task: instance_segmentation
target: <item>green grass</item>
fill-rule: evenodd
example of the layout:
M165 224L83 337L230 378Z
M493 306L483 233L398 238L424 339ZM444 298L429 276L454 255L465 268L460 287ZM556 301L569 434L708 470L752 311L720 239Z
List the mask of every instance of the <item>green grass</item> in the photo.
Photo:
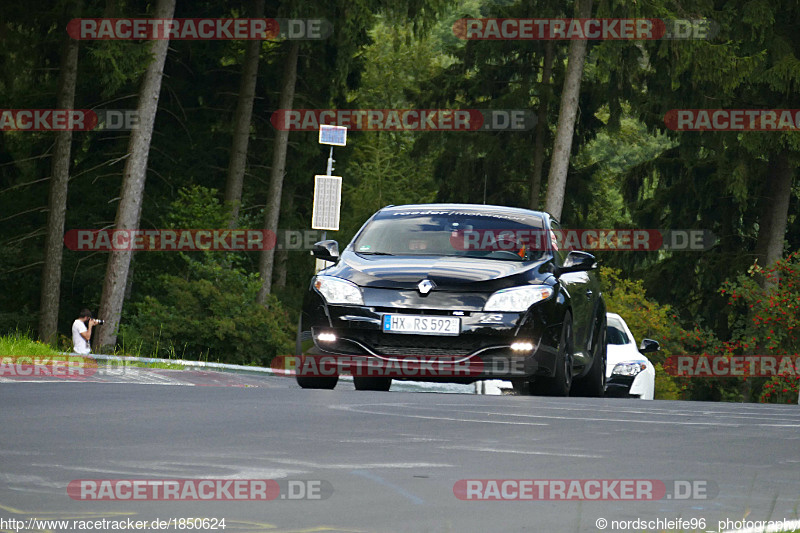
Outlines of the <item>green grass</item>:
M48 344L38 341L33 340L25 333L19 331L6 335L0 337L0 356L56 356L61 353Z
M0 336L0 357L15 356L63 356L65 352L71 352L71 341L66 348L63 342L60 351L45 343L31 339L30 333L19 331ZM110 366L122 366L163 369L185 369L186 365L174 363L166 363L156 362L150 363L134 361L110 361L98 360L98 364ZM137 357L147 357L137 353L131 354L119 353L113 355L122 356L129 355Z
M121 366L145 368L160 369L181 370L192 365L185 365L174 363L167 363L155 362L151 363L135 361L105 361L99 360L98 363L108 366Z

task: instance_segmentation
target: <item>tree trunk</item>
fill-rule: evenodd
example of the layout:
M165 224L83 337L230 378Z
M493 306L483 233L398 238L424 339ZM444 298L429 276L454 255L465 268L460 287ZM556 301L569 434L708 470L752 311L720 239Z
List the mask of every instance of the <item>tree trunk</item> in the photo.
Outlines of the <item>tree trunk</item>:
M44 252L44 261L40 301L39 337L43 342L56 343L60 298L61 270L65 221L71 153L72 130L55 132L55 147L52 161L48 205L48 216ZM62 51L57 101L56 109L73 109L77 77L79 41L68 37Z
M288 260L288 253L287 249L277 250L276 254L277 260L276 260L274 289L281 290L285 289L287 276Z
M232 229L237 227L241 203L243 184L246 166L248 146L258 69L259 58L262 42L258 40L251 40L247 42L240 87L234 121L234 130L225 193L225 202L232 208L228 227ZM264 15L264 0L255 0L251 17L261 19Z
M565 194L567 176L580 91L580 86L587 46L587 40L572 40L569 45L568 62L560 105L556 136L552 153L548 182L545 210L557 219L561 218ZM576 0L576 18L587 18L591 16L592 0Z
M285 171L289 132L285 130L278 130L275 137L271 171L270 184L265 215L265 229L277 233L280 212L282 188ZM291 42L284 73L279 108L284 109L290 109L293 102L297 73L297 67L299 48L299 40ZM266 304L267 295L271 293L271 286L275 249L268 249L261 252L259 264L259 270L262 284L257 297L257 302L263 305Z
M759 229L756 248L756 252L760 266L766 268L782 257L793 178L793 169L790 165L788 158L788 153L785 149L778 153L771 155L768 166L768 174L760 204Z
M169 39L152 41L151 46L153 58L146 70L140 90L137 108L139 120L139 127L131 132L128 150L128 157L124 169L121 196L116 218L115 229L130 230L139 227L149 151L160 92L164 66L169 44ZM127 282L132 251L116 250L110 253L105 276L99 316L107 322L100 328L96 346L111 346L116 344L117 335ZM158 0L153 18L160 19L172 19L176 0Z
M278 290L282 290L286 287L288 264L289 252L285 244L282 250L276 250L276 257L277 255L274 278L274 288ZM284 190L282 205L284 212L292 213L294 209L294 192L295 187L290 184L288 188ZM305 242L304 237L301 241Z
M545 53L540 90L539 108L537 112L537 122L535 128L534 153L534 166L531 178L530 193L530 209L537 210L539 206L539 196L541 188L541 180L544 158L544 145L548 127L547 114L552 91L551 86L552 69L554 58L554 46L552 41L548 39L545 43Z

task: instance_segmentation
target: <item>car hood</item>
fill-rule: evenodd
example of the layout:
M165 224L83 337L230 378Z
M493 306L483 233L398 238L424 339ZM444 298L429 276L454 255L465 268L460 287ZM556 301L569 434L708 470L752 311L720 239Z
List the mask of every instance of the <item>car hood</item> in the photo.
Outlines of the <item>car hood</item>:
M641 360L647 361L648 365L652 365L652 364L647 357L639 352L635 344L615 345L609 344L607 347L607 364L606 371L607 377L610 377L614 367L619 363L628 361Z
M544 279L549 276L548 272L538 273L545 263L541 261L537 262L523 262L461 257L435 256L372 256L360 255L353 252L345 252L337 264L327 269L322 273L347 279L362 287L402 289L416 289L421 280L426 279L433 281L436 285L436 290L449 290L476 291L495 290L528 282L532 275Z

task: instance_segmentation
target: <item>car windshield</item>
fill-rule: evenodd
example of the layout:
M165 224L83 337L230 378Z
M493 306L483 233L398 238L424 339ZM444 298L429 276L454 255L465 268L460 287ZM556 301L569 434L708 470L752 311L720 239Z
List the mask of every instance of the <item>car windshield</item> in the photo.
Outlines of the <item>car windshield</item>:
M543 219L535 215L449 211L412 210L383 212L376 216L364 229L353 244L354 252L366 255L424 255L469 257L516 261L534 261L543 257L547 248L543 242L548 240L543 230Z
M608 344L613 345L622 345L630 343L629 337L624 330L621 325L613 321L609 321L607 327L607 336Z

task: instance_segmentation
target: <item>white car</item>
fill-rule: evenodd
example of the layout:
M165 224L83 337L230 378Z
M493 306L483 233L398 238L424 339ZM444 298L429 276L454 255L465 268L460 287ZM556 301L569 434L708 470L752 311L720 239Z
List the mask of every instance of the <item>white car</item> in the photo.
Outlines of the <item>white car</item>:
M625 322L620 315L613 313L607 313L607 332L606 397L615 397L636 398L652 400L654 395L655 367L644 354L654 352L660 349L659 343L651 339L644 339L638 349L634 337Z

